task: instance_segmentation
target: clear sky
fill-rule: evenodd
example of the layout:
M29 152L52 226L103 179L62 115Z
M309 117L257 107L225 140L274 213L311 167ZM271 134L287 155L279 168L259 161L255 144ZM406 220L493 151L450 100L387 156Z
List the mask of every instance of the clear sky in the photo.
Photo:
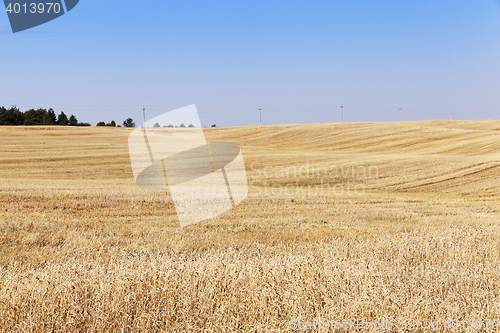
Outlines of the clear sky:
M143 103L150 118L179 107L196 103L203 125L233 126L258 124L258 107L263 106L263 124L278 124L340 121L340 104L344 103L344 121L399 121L399 108L403 107L403 120L447 119L451 110L455 119L500 119L500 0L421 0L417 1L335 0L324 1L314 0L177 0L145 1L117 0L80 0L79 6L60 18L25 32L11 34L7 13L0 14L0 105L9 106L15 104L23 111L33 107L54 108L57 113L75 114L80 121L94 123L114 120L120 123L130 116L139 123Z

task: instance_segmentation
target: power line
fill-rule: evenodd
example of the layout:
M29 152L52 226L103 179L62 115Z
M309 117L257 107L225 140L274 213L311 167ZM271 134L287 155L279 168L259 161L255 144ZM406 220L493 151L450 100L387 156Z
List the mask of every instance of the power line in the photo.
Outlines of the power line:
M238 110L228 111L202 111L197 113L201 114L205 114L220 113L235 113L248 112L256 109L253 108L251 109Z
M87 111L94 113L107 109L109 114L116 114L116 116L136 110L138 108L131 108L122 104L107 105L87 104L61 103L49 103L43 102L35 104L33 101L24 102L6 99L0 99L0 105L15 105L19 108L25 110L32 108L37 109L41 106L47 105L51 106L54 110L62 110L66 113L70 112ZM280 113L292 114L302 118L304 114L314 114L321 115L322 119L330 119L331 110L335 108L331 103L330 105L293 106L289 107L277 106L265 106L268 117L276 113L276 118ZM389 118L397 107L389 105L388 108L367 107L347 104L346 109L350 115L359 118L369 113L374 113L382 115ZM213 107L209 108L199 107L199 114L230 114L247 113L249 116L255 112L256 105L253 106L245 105L238 107ZM178 105L147 105L151 115L158 113L164 113L178 108ZM419 109L410 109L404 108L410 120L416 115L420 118L427 115L436 118L436 112L426 112L425 108ZM469 113L458 110L454 112L459 118L470 117ZM259 109L259 126L262 126L262 107L260 104ZM343 102L341 105L341 122L343 122ZM402 121L402 109L400 106L400 121ZM453 112L450 111L450 120L453 120ZM493 119L490 113L487 120ZM486 111L492 112L496 112L491 109Z

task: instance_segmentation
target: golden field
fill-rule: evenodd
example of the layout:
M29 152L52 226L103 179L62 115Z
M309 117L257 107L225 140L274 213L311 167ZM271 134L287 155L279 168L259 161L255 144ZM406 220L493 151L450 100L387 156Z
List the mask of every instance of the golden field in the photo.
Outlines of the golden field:
M314 124L204 129L208 141L236 142L242 149L249 180L249 196L238 207L215 218L180 229L171 197L164 191L148 191L135 186L128 154L127 140L130 128L0 127L0 332L271 332L292 331L291 319L298 322L363 320L373 322L441 322L437 331L467 331L461 328L443 327L446 320L500 319L500 121L431 121L427 122ZM484 323L477 331L498 331ZM381 331L363 326L358 331ZM423 327L401 331L424 332Z

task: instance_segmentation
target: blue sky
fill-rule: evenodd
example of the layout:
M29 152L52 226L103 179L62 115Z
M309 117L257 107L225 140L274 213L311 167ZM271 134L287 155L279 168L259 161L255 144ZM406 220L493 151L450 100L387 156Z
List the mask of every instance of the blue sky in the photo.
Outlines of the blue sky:
M340 104L344 104L344 121L399 121L399 107L403 107L403 120L447 119L451 110L454 119L500 119L500 0L373 1L333 0L327 1L261 0L148 1L112 0L106 1L82 0L75 9L58 19L25 32L12 35L6 13L0 16L0 106L17 105L23 110L33 107L53 108L76 116L81 121L94 123L114 120L120 123L129 116L139 121L143 103L150 118L185 105L196 104L203 125L233 126L258 124L258 107L263 106L263 124L326 122L340 121Z

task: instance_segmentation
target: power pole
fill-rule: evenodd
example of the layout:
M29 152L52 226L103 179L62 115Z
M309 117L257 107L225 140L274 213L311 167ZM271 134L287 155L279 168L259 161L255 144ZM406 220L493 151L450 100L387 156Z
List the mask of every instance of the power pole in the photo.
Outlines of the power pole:
M343 122L343 104L341 104L341 122Z
M452 120L452 112L450 110L450 120Z
M400 121L402 121L402 108L399 109L400 113Z
M145 134L145 108L144 105L142 111L143 109L143 130Z
M491 120L491 116L489 114L488 119L489 120Z
M259 123L260 127L262 127L261 116L261 112L262 108L260 106L259 108Z

